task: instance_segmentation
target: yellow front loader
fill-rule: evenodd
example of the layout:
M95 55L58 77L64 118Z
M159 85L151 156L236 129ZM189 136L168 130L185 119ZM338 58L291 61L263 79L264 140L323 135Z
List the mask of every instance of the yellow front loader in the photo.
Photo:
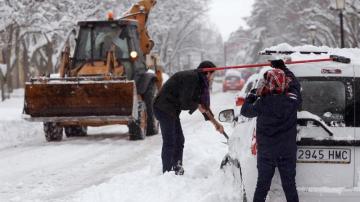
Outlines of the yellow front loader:
M45 135L47 141L60 141L64 130L66 137L87 135L87 126L101 126L113 124L123 124L128 125L131 140L143 139L147 136L157 134L159 129L158 123L153 114L152 104L155 96L161 86L158 85L161 80L161 73L157 72L153 73L148 70L145 60L153 46L153 42L147 34L146 21L151 8L155 5L156 0L142 0L132 6L122 18L114 20L111 15L107 21L83 21L78 23L79 29L74 55L70 57L70 48L66 47L62 54L61 62L58 76L42 77L31 78L25 85L24 116L26 120L43 122Z

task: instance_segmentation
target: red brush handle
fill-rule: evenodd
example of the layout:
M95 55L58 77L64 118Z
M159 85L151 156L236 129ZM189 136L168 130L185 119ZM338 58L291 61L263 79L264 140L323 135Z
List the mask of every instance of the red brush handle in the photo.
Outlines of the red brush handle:
M203 68L200 70L204 72L213 71L221 70L232 69L249 68L258 67L267 66L271 66L271 63L263 63L261 64L251 64L243 65L233 66L219 67L207 68ZM304 63L319 62L330 61L334 61L334 59L332 58L328 58L324 59L319 59L307 60L303 60L295 61L285 62L285 64L295 64Z

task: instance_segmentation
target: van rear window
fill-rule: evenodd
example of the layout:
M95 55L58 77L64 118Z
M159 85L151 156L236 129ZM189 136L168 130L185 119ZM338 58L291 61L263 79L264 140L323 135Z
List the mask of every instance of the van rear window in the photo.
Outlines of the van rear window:
M328 125L333 126L345 126L345 109L346 101L345 86L343 82L339 81L311 81L307 80L305 81L301 81L302 89L302 95L303 101L302 106L302 110L308 111L321 117Z

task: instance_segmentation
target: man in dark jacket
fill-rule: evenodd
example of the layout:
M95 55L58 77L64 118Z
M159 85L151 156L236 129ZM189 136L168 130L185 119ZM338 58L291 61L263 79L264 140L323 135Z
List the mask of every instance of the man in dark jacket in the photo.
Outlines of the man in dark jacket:
M162 155L161 153L163 168L163 172L174 171L178 175L182 175L184 172L182 165L184 142L184 138L179 117L182 110L189 110L190 115L198 108L203 114L206 120L208 120L206 113L210 113L212 115L210 108L209 84L213 76L213 72L202 72L201 69L215 67L213 63L209 61L204 61L199 66L197 70L191 70L178 72L168 79L161 89L154 102L154 114L159 121L163 140ZM214 125L217 130L222 133L224 132L223 126L216 121Z
M248 118L257 117L256 135L258 152L257 157L258 178L253 202L264 202L271 185L272 178L277 166L279 171L283 188L288 202L298 202L298 197L295 180L296 172L296 154L297 150L296 141L297 129L296 131L297 117L297 110L301 103L300 84L292 72L287 68L282 60L273 60L271 62L273 69L266 72L264 76L264 85L257 89L252 90L246 99L245 103L242 107L241 114Z

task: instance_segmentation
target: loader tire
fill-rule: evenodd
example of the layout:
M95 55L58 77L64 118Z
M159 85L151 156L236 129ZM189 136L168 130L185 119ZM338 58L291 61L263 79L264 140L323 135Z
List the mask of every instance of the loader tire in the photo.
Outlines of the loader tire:
M61 141L63 136L63 127L59 126L57 123L51 122L45 122L43 123L46 140L49 142L56 141Z
M157 119L156 119L154 115L153 106L154 100L158 92L157 86L156 86L155 82L151 82L149 86L144 95L145 105L146 103L147 121L147 125L146 136L151 136L159 133L159 123Z
M139 101L138 119L130 122L128 126L129 127L130 139L131 140L141 140L145 139L147 128L147 121L146 106L144 102L145 101Z
M82 136L86 136L87 134L87 126L79 126L75 125L77 126L68 126L64 127L66 137Z

